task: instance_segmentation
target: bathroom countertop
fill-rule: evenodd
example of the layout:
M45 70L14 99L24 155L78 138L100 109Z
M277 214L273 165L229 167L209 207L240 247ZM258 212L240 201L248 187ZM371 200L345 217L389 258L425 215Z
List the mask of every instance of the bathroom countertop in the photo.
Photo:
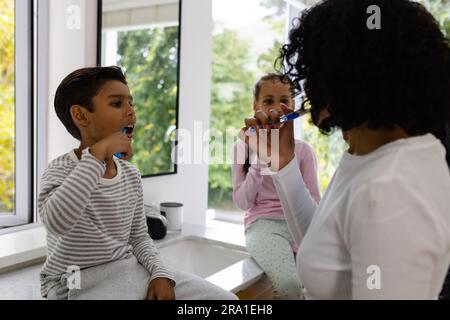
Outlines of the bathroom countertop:
M246 251L244 230L243 226L217 222L213 222L206 226L187 224L183 225L182 231L178 232L168 232L167 236L163 239L154 241L157 246L161 248L175 241L185 238L194 237L203 238L210 241L215 244L219 242L231 248L241 251ZM264 274L263 270L259 267L253 259L249 257L207 278L207 280L217 285L230 292L236 293L248 287L259 280Z
M0 299L40 299L39 282L38 274L46 254L46 235L45 230L41 225L32 229L13 234L4 235L5 246L0 246L0 292ZM213 221L204 226L188 224L184 224L181 232L169 233L164 239L153 242L160 248L180 239L192 237L205 239L215 245L222 243L224 247L232 248L239 251L246 252L244 226ZM214 274L206 279L228 291L236 293L258 281L264 273L252 258L247 258ZM12 249L20 242L23 247L34 245L27 251L15 253ZM33 259L40 260L35 263Z

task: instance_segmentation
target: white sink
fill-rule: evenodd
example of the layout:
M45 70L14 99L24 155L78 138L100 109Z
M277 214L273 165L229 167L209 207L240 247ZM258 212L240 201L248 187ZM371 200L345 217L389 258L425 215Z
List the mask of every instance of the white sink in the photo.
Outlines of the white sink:
M194 236L188 236L172 242L161 244L160 248L161 258L164 263L170 268L177 270L181 270L195 274L205 279L239 262L249 258L249 254L242 248L225 243Z

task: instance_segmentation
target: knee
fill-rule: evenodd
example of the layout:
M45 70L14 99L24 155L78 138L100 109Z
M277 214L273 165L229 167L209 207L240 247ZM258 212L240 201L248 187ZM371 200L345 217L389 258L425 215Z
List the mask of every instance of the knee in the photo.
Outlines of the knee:
M298 299L303 299L303 289L299 281L290 277L280 277L273 282L274 298L283 300Z

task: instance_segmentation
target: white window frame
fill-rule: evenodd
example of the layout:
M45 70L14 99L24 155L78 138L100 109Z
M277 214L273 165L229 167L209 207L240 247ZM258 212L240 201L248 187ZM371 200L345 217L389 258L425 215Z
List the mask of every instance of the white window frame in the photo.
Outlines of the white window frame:
M32 223L33 211L33 132L33 57L33 0L15 0L15 108L15 207L13 215L0 216L0 228L8 228Z
M48 147L47 124L48 95L49 89L48 79L49 61L49 0L33 0L34 4L34 57L34 75L33 79L34 85L34 99L33 103L34 111L34 130L33 167L35 180L33 184L33 223L40 223L40 219L37 208L37 201L41 183L41 178L47 166L47 151Z

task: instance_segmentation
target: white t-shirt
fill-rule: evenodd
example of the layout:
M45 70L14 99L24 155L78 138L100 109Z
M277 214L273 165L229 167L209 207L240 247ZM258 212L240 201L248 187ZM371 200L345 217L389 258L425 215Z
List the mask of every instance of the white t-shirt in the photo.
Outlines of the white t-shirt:
M272 177L281 200L290 230L297 242L301 243L297 260L298 274L306 290L306 297L310 299L437 299L450 263L450 173L445 158L445 148L432 134L394 141L365 156L354 156L346 152L319 206L315 205L301 179L296 159Z

